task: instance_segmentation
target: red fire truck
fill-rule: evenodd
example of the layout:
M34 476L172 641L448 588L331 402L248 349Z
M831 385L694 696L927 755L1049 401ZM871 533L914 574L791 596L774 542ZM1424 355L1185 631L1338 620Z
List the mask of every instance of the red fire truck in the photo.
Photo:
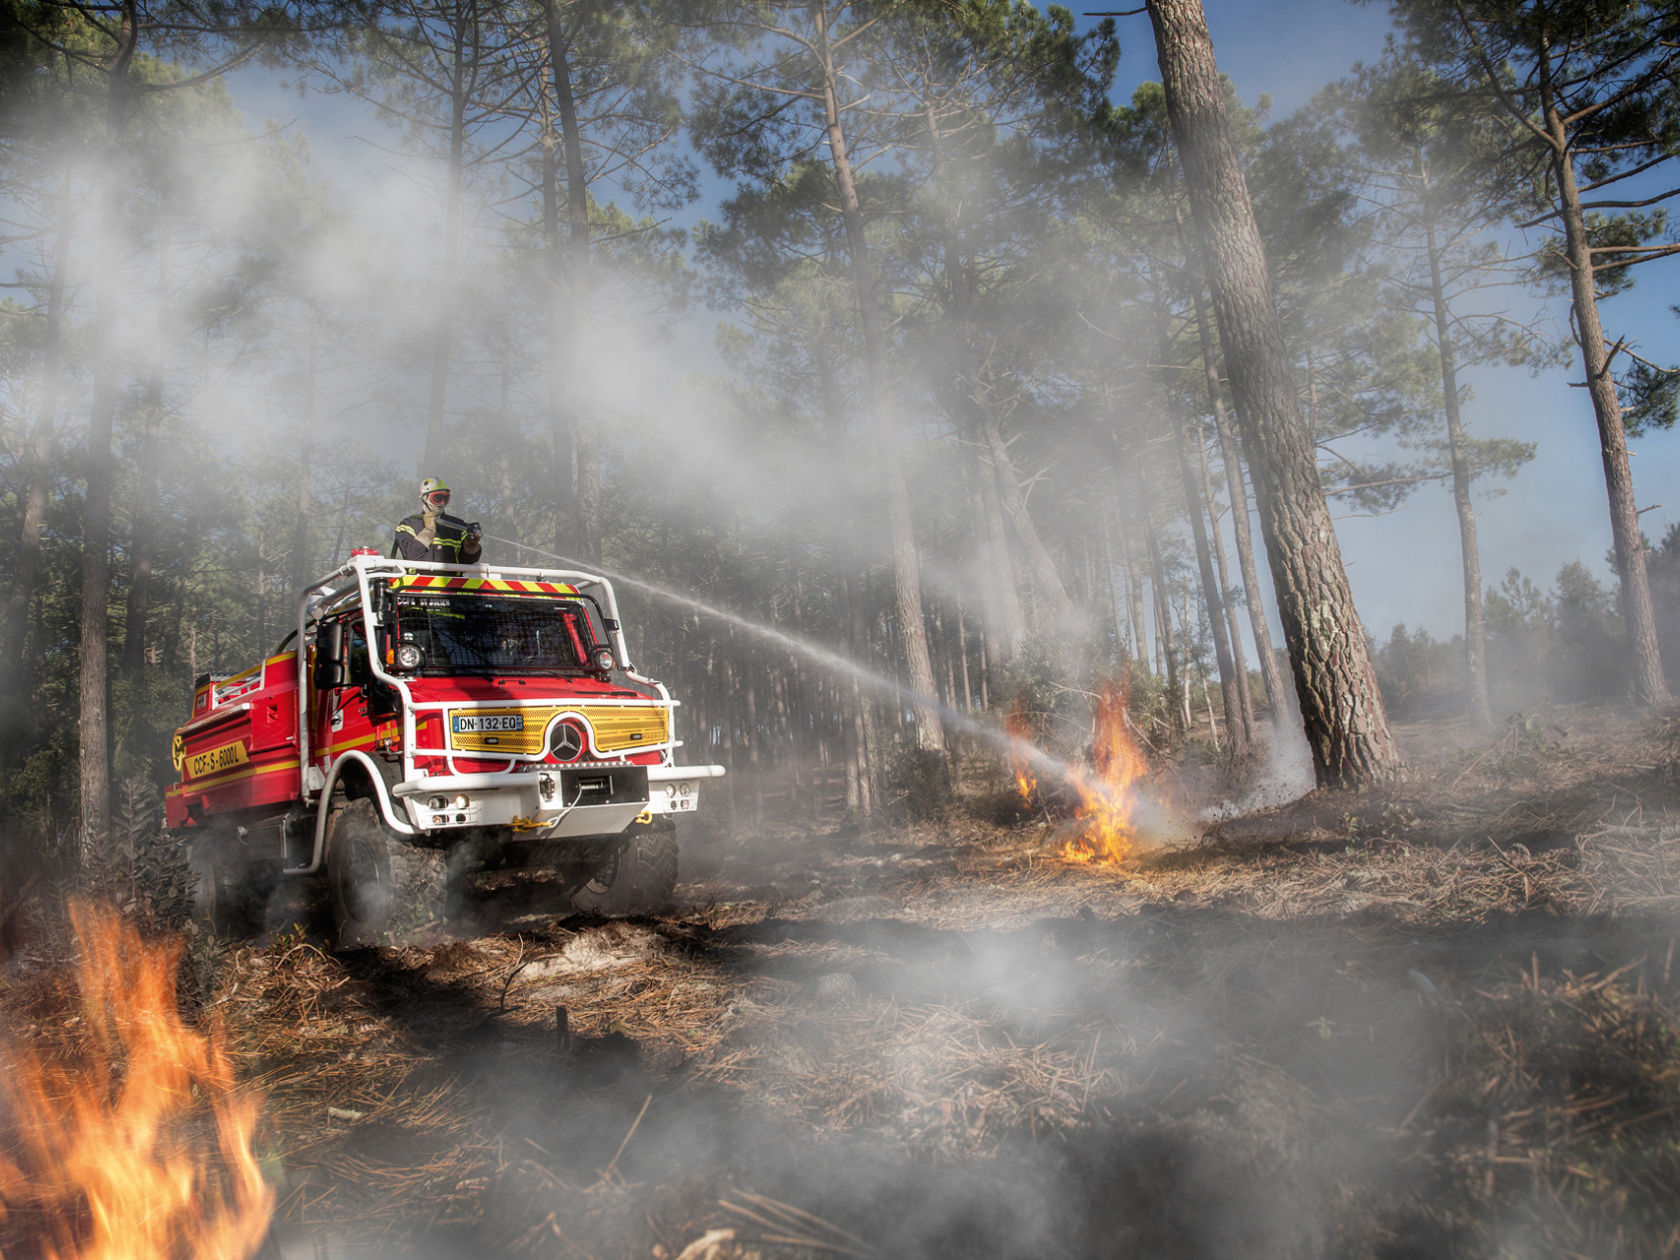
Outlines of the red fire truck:
M580 572L403 562L364 549L299 594L297 627L267 660L239 674L198 679L190 720L175 733L172 755L181 780L166 792L166 825L190 843L203 912L225 929L250 928L250 916L284 878L323 881L341 945L367 944L442 918L449 881L469 865L541 857L558 871L574 909L617 915L657 908L673 891L678 866L673 818L697 810L701 781L723 775L723 766L678 766L672 699L664 685L634 672L610 581Z

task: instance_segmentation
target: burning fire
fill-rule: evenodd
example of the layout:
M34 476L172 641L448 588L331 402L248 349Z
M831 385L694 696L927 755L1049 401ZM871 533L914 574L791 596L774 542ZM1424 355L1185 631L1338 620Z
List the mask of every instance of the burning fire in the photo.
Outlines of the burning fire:
M1126 712L1126 690L1122 684L1108 683L1098 696L1094 723L1092 769L1069 767L1065 780L1081 800L1075 815L1083 825L1062 846L1060 857L1069 862L1119 864L1132 852L1134 833L1130 822L1137 803L1133 785L1144 775L1148 765L1128 732ZM1022 798L1030 801L1037 782L1024 755L1011 755L1011 763ZM1012 713L1005 727L1017 739L1030 739L1030 729L1018 713Z
M1090 773L1072 770L1068 780L1082 800L1076 816L1086 824L1078 835L1064 844L1061 855L1066 861L1119 863L1131 852L1133 835L1131 820L1137 801L1132 787L1148 767L1128 732L1126 714L1126 693L1119 685L1106 684L1097 700L1093 738L1093 766Z
M113 912L77 903L70 914L84 953L78 973L84 1046L59 1061L13 1050L0 1090L10 1142L0 1158L0 1225L21 1226L45 1260L128 1260L191 1257L207 1260L252 1257L265 1240L274 1197L250 1148L261 1100L239 1090L218 1029L204 1035L184 1025L176 1008L175 978L180 944L148 944Z
M1009 759L1019 793L1024 801L1030 804L1037 786L1037 778L1031 767L1026 749L1033 744L1036 735L1026 711L1024 699L1018 699L1005 719L1005 730L1014 742Z

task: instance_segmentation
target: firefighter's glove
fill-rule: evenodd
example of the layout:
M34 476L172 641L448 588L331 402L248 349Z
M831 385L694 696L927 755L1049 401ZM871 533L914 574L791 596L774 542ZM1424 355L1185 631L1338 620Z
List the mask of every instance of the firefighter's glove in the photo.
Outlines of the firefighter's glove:
M420 541L428 546L432 544L435 538L435 528L438 513L426 509L422 514L422 529L417 536Z

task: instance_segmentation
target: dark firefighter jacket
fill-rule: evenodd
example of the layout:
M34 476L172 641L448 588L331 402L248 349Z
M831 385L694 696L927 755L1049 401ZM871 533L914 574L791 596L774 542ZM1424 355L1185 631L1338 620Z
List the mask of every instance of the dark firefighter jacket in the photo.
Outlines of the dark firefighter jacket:
M455 564L477 564L481 556L481 546L475 542L468 551L462 547L467 523L451 516L441 515L437 517L434 532L434 540L430 548L417 537L424 527L422 514L417 513L403 519L396 527L392 555L411 561L430 561Z

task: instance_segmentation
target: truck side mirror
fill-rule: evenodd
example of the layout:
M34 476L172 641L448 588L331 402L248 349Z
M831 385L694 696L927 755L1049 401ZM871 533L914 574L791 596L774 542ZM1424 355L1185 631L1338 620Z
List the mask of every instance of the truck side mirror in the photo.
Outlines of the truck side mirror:
M328 690L343 686L345 682L344 653L344 627L342 622L335 621L322 625L317 635L315 660L312 681L316 690Z

